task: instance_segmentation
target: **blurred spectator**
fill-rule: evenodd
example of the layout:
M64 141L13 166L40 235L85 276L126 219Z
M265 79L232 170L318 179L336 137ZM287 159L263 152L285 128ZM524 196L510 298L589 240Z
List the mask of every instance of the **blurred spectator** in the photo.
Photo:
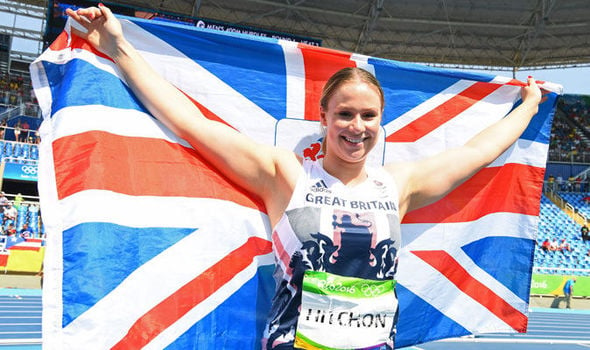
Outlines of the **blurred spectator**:
M4 222L6 222L8 220L15 220L17 215L17 211L15 207L11 205L13 204L9 202L8 203L4 209Z
M564 181L560 174L556 179L557 189L559 191L563 191L564 189Z
M570 244L567 242L565 238L563 238L560 243L558 249L559 250L563 252L567 251L570 252L572 251Z
M9 202L9 201L5 195L5 194L2 190L0 193L0 210L4 210L4 209Z
M559 248L559 244L557 240L557 238L553 238L553 239L550 243L549 251L557 251Z
M17 122L14 127L15 142L16 141L20 141L21 135L21 127L20 120L17 120Z
M590 108L587 97L579 95L562 95L558 101L558 110L555 115L552 125L549 149L549 161L562 161L584 163L590 162L590 146L585 136L590 130L588 123L588 119Z
M22 228L18 231L20 237L24 238L28 238L32 236L32 233L29 227L28 223L24 223Z
M580 192L582 189L582 178L581 176L577 176L575 179L574 188L575 192Z
M14 126L14 129L15 141L22 142L27 142L28 140L29 135L30 131L30 126L26 120L22 121L18 119Z
M4 140L5 138L5 133L7 126L7 121L6 117L1 120L3 121L0 121L0 140Z
M551 250L550 249L551 244L548 238L544 240L541 246L541 250L542 249L547 252Z
M555 191L555 177L553 175L549 175L548 179L547 180L547 186L546 190Z
M16 234L16 227L15 229L14 224L10 223L8 225L5 230L5 234L8 236L15 236Z
M21 193L19 193L14 197L13 202L13 204L16 209L19 209L24 199Z
M566 184L566 190L570 192L574 190L574 185L576 180L574 176L573 175L569 177Z
M584 225L581 229L581 237L584 242L590 240L590 233L588 227Z
M1 96L0 103L7 105L16 106L28 102L37 103L34 94L32 93L30 77L22 73L12 73L0 72L0 98Z

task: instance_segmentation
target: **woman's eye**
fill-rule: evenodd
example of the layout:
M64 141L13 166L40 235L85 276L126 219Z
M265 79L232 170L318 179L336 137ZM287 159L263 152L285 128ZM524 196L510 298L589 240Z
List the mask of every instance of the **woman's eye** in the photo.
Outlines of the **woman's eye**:
M345 111L342 111L338 113L340 115L338 116L345 117L350 117L353 115L349 112Z

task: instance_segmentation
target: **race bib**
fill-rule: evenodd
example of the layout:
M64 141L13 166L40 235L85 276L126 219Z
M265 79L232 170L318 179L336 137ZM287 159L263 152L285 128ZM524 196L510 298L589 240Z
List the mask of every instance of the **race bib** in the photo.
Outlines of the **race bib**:
M295 339L295 347L302 349L378 349L383 347L387 344L392 346L390 338L398 302L394 292L395 281L391 280L379 281L340 276L324 272L312 271L306 271L303 279L302 302Z

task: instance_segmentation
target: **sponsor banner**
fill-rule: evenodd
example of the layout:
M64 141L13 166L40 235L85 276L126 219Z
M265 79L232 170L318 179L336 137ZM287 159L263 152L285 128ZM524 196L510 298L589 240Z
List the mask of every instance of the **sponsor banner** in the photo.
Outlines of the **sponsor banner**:
M0 252L0 267L6 267L8 262L9 254L11 253L7 252Z
M45 254L45 247L41 247L37 250L10 250L5 266L5 271L9 272L28 273L38 273L41 269Z
M23 164L10 162L6 162L5 164L3 178L6 179L20 180L29 181L38 181L38 169L37 165L31 164Z
M221 22L209 19L204 19L200 18L195 20L194 25L197 27L211 29L225 32L252 35L262 37L291 41L316 46L321 46L322 40L313 38L304 37L286 33L275 32L262 29ZM162 20L160 17L158 20ZM184 22L182 23L186 24L188 23Z
M573 276L538 274L533 274L531 286L531 294L542 294L563 295L563 286L568 279L573 278ZM583 296L587 297L590 296L590 277L582 276L575 276L576 282L574 285L574 296Z

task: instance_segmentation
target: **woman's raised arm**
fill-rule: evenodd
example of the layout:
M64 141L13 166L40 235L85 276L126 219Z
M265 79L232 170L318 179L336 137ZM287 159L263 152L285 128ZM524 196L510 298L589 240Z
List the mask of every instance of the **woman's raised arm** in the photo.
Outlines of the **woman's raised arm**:
M75 30L76 34L84 38L95 48L112 58L135 94L154 116L180 137L186 140L194 147L209 161L233 181L247 190L261 196L268 206L268 200L280 200L278 189L285 190L284 186L294 185L294 178L298 173L299 160L292 152L258 144L251 139L224 124L209 120L199 110L185 95L155 72L125 38L119 21L106 6L100 6L76 11L68 10L67 14L86 29L86 33Z
M394 176L400 187L400 205L403 214L410 211L430 204L438 200L475 174L479 170L493 162L515 142L516 142L528 125L533 116L538 112L538 106L541 101L542 95L541 90L530 76L526 86L521 89L522 103L504 118L485 129L468 141L464 146L448 150L439 154L413 163L393 164L386 165L386 169Z

